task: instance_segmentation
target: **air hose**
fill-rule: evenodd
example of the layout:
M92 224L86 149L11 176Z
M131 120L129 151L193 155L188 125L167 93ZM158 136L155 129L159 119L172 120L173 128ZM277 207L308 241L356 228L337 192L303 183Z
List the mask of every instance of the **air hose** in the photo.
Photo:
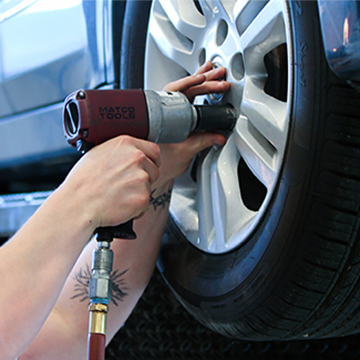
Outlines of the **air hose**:
M106 335L102 334L89 333L88 338L88 360L105 360Z
M107 315L109 308L108 304L111 298L112 283L110 279L110 275L112 270L113 260L113 252L110 248L110 241L102 241L98 239L98 247L93 251L92 264L92 275L89 284L89 296L90 300L89 311L89 321L88 344L87 352L88 354L87 360L105 360L106 334Z

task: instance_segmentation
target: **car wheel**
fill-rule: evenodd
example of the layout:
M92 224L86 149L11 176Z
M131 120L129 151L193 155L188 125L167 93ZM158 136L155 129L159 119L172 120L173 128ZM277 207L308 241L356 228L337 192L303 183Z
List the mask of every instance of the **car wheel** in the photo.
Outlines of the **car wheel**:
M357 333L360 319L358 308L360 296L359 218L360 178L359 97L357 93L333 75L327 66L323 52L316 1L156 0L143 2L129 1L126 9L121 63L123 88L143 87L159 90L168 82L191 73L208 60L227 68L227 80L233 85L225 96L210 95L197 101L210 103L229 102L237 109L239 116L236 126L224 147L215 147L198 156L187 173L175 182L168 224L158 265L166 281L187 310L206 326L221 334L239 339L270 340L329 337Z

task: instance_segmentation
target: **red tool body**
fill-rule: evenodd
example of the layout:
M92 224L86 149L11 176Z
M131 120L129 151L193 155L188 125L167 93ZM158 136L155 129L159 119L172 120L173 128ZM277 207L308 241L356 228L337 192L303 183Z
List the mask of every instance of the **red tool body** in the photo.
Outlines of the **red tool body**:
M67 99L67 104L64 109L65 131L68 141L72 146L77 146L78 140L84 140L90 144L97 145L118 135L125 134L131 135L138 138L146 139L148 135L149 127L148 115L144 93L142 90L129 90L122 92L121 98L117 92L111 91L98 91L79 91L71 95Z
M117 136L125 134L139 138L159 143L174 143L184 141L192 131L202 131L206 130L215 131L223 130L228 131L234 126L236 116L234 108L230 105L192 105L183 93L175 92L159 92L147 90L80 90L68 96L65 101L63 118L65 135L69 143L80 150L85 151L89 148Z

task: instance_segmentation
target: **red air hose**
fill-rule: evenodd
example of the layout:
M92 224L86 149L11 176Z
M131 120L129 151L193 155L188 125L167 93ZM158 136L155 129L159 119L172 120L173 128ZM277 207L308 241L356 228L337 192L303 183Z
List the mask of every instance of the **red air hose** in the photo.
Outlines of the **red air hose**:
M88 360L105 360L105 356L106 338L105 334L93 333L89 333L88 338Z

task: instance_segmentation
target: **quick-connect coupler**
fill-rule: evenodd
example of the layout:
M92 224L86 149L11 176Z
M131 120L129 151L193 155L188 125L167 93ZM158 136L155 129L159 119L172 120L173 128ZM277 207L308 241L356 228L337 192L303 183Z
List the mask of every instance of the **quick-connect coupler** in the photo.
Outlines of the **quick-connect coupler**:
M102 303L107 305L111 299L112 284L110 276L111 274L113 263L113 252L110 248L110 242L104 241L98 241L98 247L93 251L92 266L92 276L89 283L89 297L91 303Z
M111 300L112 282L110 278L113 264L113 252L110 248L110 242L104 241L98 241L98 247L93 251L92 266L92 275L89 284L89 296L90 300L89 311L89 334L106 334L106 328L108 308L109 301Z

